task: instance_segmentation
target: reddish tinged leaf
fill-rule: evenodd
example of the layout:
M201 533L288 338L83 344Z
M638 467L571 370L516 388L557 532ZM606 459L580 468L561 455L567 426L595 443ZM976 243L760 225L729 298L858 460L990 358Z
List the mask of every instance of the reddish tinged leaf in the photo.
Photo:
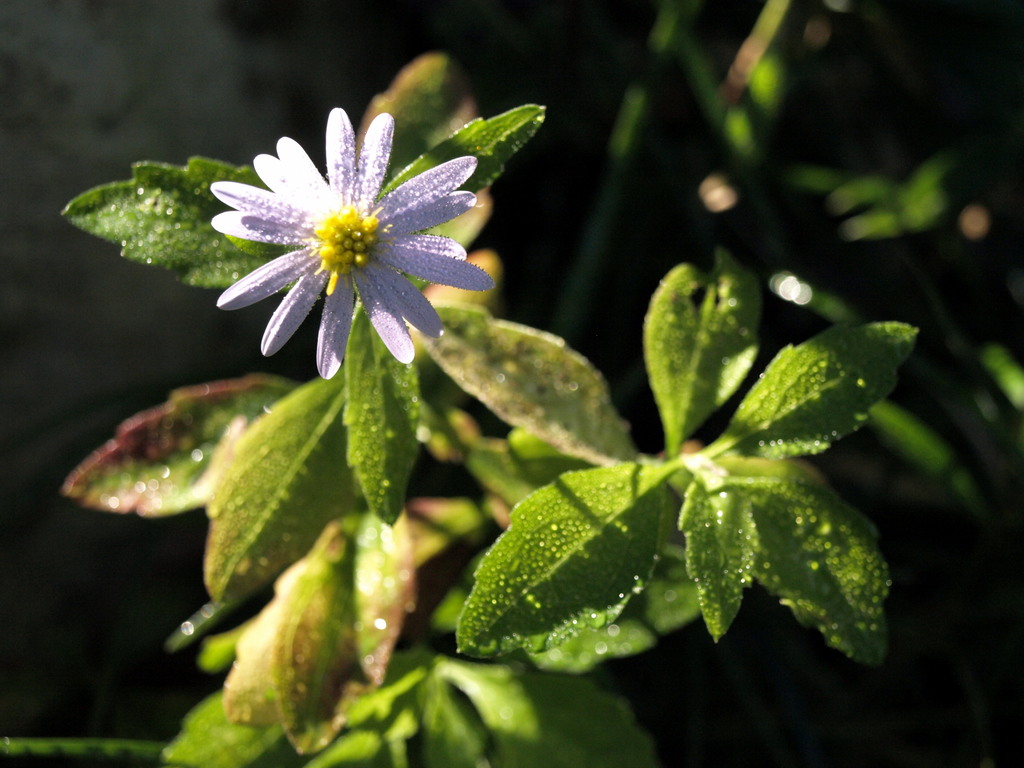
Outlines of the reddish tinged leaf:
M206 504L221 472L229 461L234 444L250 423L264 413L266 408L295 387L294 382L268 375L254 374L239 379L225 380L172 390L167 402L131 417L118 427L113 438L94 452L72 471L62 486L62 493L86 507L122 513L134 512L142 516L164 516L179 513Z

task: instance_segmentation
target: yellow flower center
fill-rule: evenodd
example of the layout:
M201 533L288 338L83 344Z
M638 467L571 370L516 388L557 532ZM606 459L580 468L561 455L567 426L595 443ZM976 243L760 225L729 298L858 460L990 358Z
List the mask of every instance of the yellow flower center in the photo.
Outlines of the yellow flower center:
M353 267L365 267L369 262L373 246L378 240L377 230L379 223L378 219L372 215L363 216L354 206L347 206L325 218L315 229L316 241L314 252L322 260L318 272L329 271L330 275L327 287L327 295L332 294L335 289L339 276L349 274Z

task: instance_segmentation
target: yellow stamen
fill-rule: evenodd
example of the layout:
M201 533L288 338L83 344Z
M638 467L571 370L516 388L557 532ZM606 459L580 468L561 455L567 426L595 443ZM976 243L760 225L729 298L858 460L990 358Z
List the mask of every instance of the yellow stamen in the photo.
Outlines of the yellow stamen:
M371 260L373 247L378 241L379 221L375 215L364 216L353 206L347 206L321 220L315 229L314 253L322 260L318 272L329 271L330 275L327 287L327 295L332 294L336 287L339 276L349 274L354 266L361 268L366 266Z

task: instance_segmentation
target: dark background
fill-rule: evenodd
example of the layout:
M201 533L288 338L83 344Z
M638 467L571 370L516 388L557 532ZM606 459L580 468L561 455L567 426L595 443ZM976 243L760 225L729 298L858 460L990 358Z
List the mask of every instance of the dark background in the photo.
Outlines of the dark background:
M1024 95L1024 10L1013 1L794 2L777 43L788 68L777 116L743 177L701 107L680 57L653 55L647 41L657 10L651 0L180 0L5 1L0 7L0 598L0 735L171 738L183 714L221 680L196 673L192 651L167 656L161 642L206 599L200 579L205 520L201 511L157 522L84 511L57 496L63 476L127 416L162 401L171 388L262 369L306 380L315 374L312 326L268 361L257 347L270 305L230 314L214 308L215 292L182 286L171 274L122 261L115 246L78 232L58 215L65 202L91 186L126 177L136 159L182 163L193 154L244 164L288 134L318 155L325 115L335 105L356 116L406 62L426 50L446 50L467 69L484 116L530 101L548 105L548 121L494 189L495 215L477 245L496 248L505 262L507 317L562 334L604 371L643 451L657 452L661 439L639 352L643 312L660 276L681 260L708 266L718 243L766 279L781 269L793 271L865 318L910 321L921 328L920 344L893 398L930 423L980 489L981 503L969 510L944 481L899 461L867 430L844 441L817 461L842 495L876 522L893 575L890 656L877 670L857 666L832 650L756 587L749 592L734 627L716 647L699 622L664 640L654 652L610 665L606 682L629 697L668 765L955 766L1010 760L1024 711L1019 659L1024 648L1024 594L1020 578L1022 468L1020 414L978 365L979 345L995 341L1024 361L1021 154ZM886 239L851 242L823 197L786 182L793 163L809 163L901 181L943 149L964 171L941 184L947 211L922 230ZM764 5L752 0L709 3L692 24L694 38L721 82ZM766 293L762 357L826 327L825 319ZM649 98L641 136L626 154L609 153L609 141L625 94L632 85ZM717 216L702 206L698 186L713 171L734 175L741 203ZM965 238L958 215L967 203L979 204L991 219L984 238ZM980 144L991 148L968 162L959 151Z

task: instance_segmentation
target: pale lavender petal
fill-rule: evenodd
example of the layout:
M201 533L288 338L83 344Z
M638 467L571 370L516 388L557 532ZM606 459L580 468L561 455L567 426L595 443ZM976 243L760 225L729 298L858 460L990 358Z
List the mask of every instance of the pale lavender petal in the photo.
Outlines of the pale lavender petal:
M380 218L382 223L394 220L406 213L443 197L456 189L471 176L477 165L477 158L470 156L450 160L426 171L407 181L381 199L380 204L383 209Z
M352 125L345 111L336 107L329 115L326 134L326 149L328 178L332 191L341 197L341 205L350 205L353 201L352 193L356 182L355 167L355 137Z
M379 192L387 169L390 156L394 127L394 120L390 114L382 113L372 121L365 134L359 159L357 179L354 189L353 204L360 204L372 209Z
M210 222L214 229L224 234L248 240L285 245L303 245L307 239L292 226L266 221L239 211L230 211L215 215Z
M370 266L366 270L383 293L388 295L388 304L397 309L405 319L428 336L439 337L443 330L443 325L436 311L420 290L399 273L382 266Z
M398 308L391 305L388 301L389 295L373 280L369 270L360 270L355 273L356 284L365 309L375 329L387 348L396 359L403 363L410 363L414 356L414 347L407 327Z
M457 243L447 238L428 235L416 235L400 238L381 244L375 252L375 257L388 266L432 282L468 290L488 290L494 287L493 279L487 272L465 260L465 250Z
M340 276L333 293L326 297L318 336L317 359L318 370L322 378L330 379L338 372L344 358L352 321L354 301L354 293L350 276Z
M330 203L332 197L329 186L304 149L296 141L284 136L278 142L277 147L289 193L300 197L299 203L308 208L322 208Z
M305 274L287 294L273 314L264 333L261 346L262 353L266 356L272 355L280 349L295 332L312 308L328 277L327 271L318 274L314 272Z
M230 310L237 309L251 305L273 294L303 275L312 273L318 266L317 260L311 258L308 250L304 249L283 255L261 266L241 279L223 292L216 303L219 308Z
M448 221L472 208L477 200L473 193L463 191L451 193L440 199L427 202L413 209L394 215L390 211L382 212L380 219L382 223L390 225L389 234L401 235L428 229Z
M291 227L304 233L310 231L309 212L297 207L273 192L249 185L236 182L222 181L211 184L210 188L215 197L235 209L268 222Z

